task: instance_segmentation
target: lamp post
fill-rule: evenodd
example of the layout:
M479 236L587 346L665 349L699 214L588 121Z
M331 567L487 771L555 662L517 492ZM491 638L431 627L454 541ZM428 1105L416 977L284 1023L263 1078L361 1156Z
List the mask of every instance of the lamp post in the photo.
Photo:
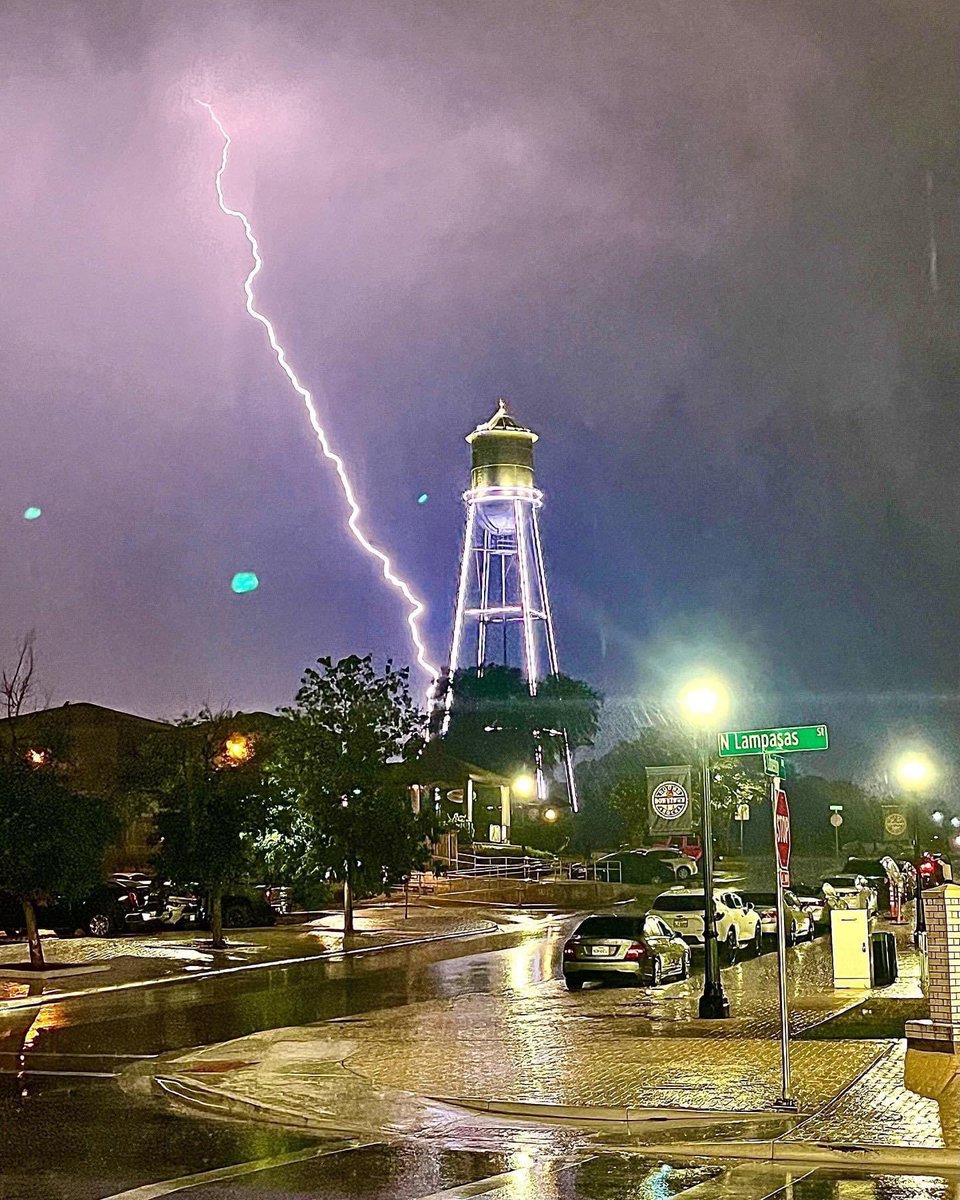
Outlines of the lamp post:
M922 894L922 875L920 869L921 852L920 839L919 802L917 795L928 787L934 776L935 772L929 757L922 753L907 753L897 761L895 774L901 788L914 794L913 813L913 827L914 855L916 875L915 890L915 921L914 942L919 946L926 935L926 928Z
M683 689L680 700L687 721L696 729L702 784L701 807L701 834L704 901L704 987L699 1003L699 1015L702 1019L730 1017L729 1001L724 994L720 972L713 887L713 854L711 816L711 735L719 728L729 704L727 689L720 681L713 679L697 679Z

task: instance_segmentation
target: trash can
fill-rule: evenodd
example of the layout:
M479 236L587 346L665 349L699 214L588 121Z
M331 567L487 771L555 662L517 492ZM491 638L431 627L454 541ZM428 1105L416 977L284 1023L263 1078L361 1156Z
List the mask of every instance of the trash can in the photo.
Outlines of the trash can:
M878 931L871 934L872 968L873 986L879 987L886 986L895 982L898 976L896 941L893 933L885 931Z

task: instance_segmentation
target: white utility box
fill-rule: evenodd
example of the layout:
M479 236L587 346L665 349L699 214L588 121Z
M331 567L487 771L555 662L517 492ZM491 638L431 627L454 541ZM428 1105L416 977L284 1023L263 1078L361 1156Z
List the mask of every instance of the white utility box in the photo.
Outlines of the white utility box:
M831 940L834 986L838 989L869 989L871 985L870 924L868 911L862 909L832 910L831 915Z

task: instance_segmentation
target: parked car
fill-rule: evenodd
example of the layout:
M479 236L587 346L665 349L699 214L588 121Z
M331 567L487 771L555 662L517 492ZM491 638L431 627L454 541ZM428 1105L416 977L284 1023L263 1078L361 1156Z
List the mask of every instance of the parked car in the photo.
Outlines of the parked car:
M877 893L869 884L865 877L855 874L842 874L825 878L821 889L829 909L866 909L871 915L877 911Z
M136 884L121 878L111 878L80 899L71 901L56 896L50 904L37 907L38 926L43 930L51 929L60 937L88 934L95 937L106 937L137 929L142 929L160 924L159 908L150 885ZM8 893L0 893L0 926L8 936L25 936L25 925L22 907L18 899Z
M848 857L840 873L846 875L863 876L877 894L878 905L887 911L890 907L892 890L898 885L903 885L904 881L899 867L893 859L888 857L878 858Z
M702 849L698 836L691 834L675 834L665 836L660 840L654 843L654 848L669 848L673 849L698 863L702 857Z
M826 923L828 918L828 909L825 898L819 888L812 888L801 882L795 882L793 886L792 891L800 907L810 915L816 928Z
M272 926L275 922L279 908L266 898L266 888L262 886L236 887L223 895L221 905L223 928L261 927ZM204 890L197 886L174 885L167 883L162 886L163 901L160 907L164 923L179 928L192 926L209 927L208 901Z
M638 884L661 883L689 878L697 869L696 862L669 848L649 848L645 849L622 849L600 857L592 864L587 864L582 877L595 878L615 883Z
M746 903L737 892L723 889L714 892L715 915L717 939L732 959L740 948L750 948L758 955L762 948L762 928L759 916L751 904ZM686 889L676 886L657 897L649 913L664 920L688 943L700 945L704 944L704 893L702 889Z
M918 872L921 888L925 889L943 884L952 880L952 866L942 853L926 851L922 856L918 865Z
M645 917L613 915L595 915L584 920L563 947L562 973L567 989L573 991L580 990L587 981L646 983L656 987L669 976L685 980L690 970L690 949L663 920L649 912Z
M801 940L812 940L814 936L815 924L813 917L801 904L799 900L793 892L785 889L783 897L784 902L785 924L787 942L792 945ZM777 895L775 891L765 892L746 891L741 893L742 899L753 906L760 919L763 936L775 937L777 933Z
M658 859L664 866L664 877L682 882L691 878L699 872L697 860L685 853L672 847L653 847L645 851L648 857Z

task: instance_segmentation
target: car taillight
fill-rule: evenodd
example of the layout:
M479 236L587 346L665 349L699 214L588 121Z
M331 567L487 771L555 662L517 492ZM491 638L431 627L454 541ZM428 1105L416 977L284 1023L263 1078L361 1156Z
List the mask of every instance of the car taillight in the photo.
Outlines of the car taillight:
M575 954L575 944L573 941L569 941L564 944L563 951L563 958L566 959L573 958Z
M648 952L646 945L640 942L634 942L628 949L625 955L625 959L631 961L636 961L646 956Z
M761 919L776 919L776 909L768 909L760 912Z

